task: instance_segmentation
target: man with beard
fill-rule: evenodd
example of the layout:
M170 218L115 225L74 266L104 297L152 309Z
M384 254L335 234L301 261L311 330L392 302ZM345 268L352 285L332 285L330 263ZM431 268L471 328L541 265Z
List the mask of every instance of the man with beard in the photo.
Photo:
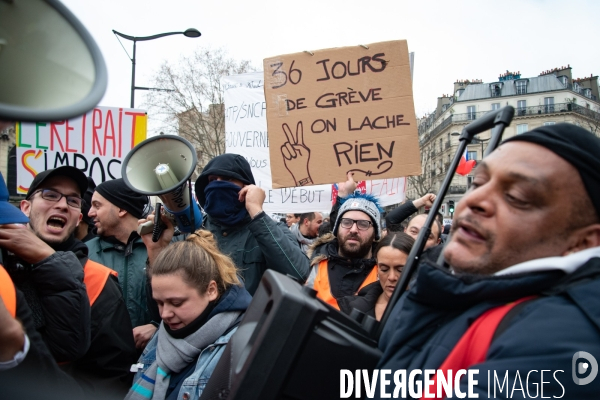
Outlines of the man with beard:
M252 295L256 290L263 274L268 268L292 277L303 283L307 280L309 269L309 263L289 229L282 224L274 222L262 209L266 196L264 190L256 185L250 166L244 157L234 154L223 154L212 159L205 167L195 184L195 190L198 201L205 211L204 228L212 232L218 243L220 250L231 257L243 276L246 288Z
M29 229L12 225L4 226L1 230L2 246L13 253L17 258L13 265L5 265L16 286L24 292L27 303L32 310L36 326L57 361L86 388L91 391L111 389L125 391L129 383L129 367L135 359L135 350L131 326L116 276L109 268L88 259L88 249L85 244L75 238L74 233L81 219L82 196L88 188L88 180L81 171L73 167L65 166L42 172L35 177L28 191L26 199L21 202L21 209L29 218Z
M471 397L487 398L499 391L498 398L537 398L539 391L544 398L596 399L600 390L597 359L600 355L600 171L600 138L573 124L563 123L538 128L506 140L477 166L471 186L456 207L451 236L443 254L450 270L424 261L420 263L415 281L395 306L378 342L384 354L376 368L394 371L404 370L407 377L418 371L424 394L411 397L430 397L427 392L450 398L446 389L440 394L440 377L468 369L469 379L455 379L454 392L462 398L468 389ZM375 398L387 398L391 391L389 385L387 391L375 389ZM438 375L427 378L420 372L440 370Z
M376 260L371 256L375 241L379 240L381 232L380 219L381 210L376 197L355 193L347 196L339 209L333 230L333 234L326 235L317 239L309 250L308 254L311 259L312 270L307 284L317 291L317 296L335 308L339 309L337 299L347 296L354 295L365 286L377 280Z

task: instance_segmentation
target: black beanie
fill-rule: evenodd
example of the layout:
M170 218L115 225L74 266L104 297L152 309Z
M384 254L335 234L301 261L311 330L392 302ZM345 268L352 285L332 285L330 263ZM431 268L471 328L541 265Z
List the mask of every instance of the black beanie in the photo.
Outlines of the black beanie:
M134 191L127 186L122 178L113 180L106 181L98 185L95 190L106 199L117 207L124 209L133 216L139 219L143 217L146 213L149 202L148 196Z
M208 184L208 179L209 175L217 175L237 179L247 185L251 184L255 184L255 182L250 165L246 159L240 155L227 153L217 156L207 163L201 174L195 183L195 192L199 203L203 208L206 200L204 190Z
M600 218L600 139L590 132L573 124L567 123L558 124L539 127L531 131L507 139L503 143L514 141L523 141L533 143L544 147L558 155L576 168L580 175L586 190L592 202L598 216Z

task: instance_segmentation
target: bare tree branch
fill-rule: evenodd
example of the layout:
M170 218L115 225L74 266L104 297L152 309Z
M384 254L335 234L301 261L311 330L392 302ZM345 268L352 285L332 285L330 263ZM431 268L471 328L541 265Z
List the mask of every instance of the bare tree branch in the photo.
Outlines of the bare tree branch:
M433 188L432 181L426 177L425 173L417 176L409 176L408 178L409 184L413 186L417 192L418 198L422 197L428 193L433 193Z
M225 112L221 82L221 77L249 72L255 70L247 60L238 61L229 57L224 49L198 48L190 57L183 57L177 62L165 62L159 69L154 78L154 87L168 89L173 91L150 91L145 100L149 115L160 122L160 129L163 133L180 135L190 141L196 149L198 160L198 172L212 158L225 152L225 131L224 122Z

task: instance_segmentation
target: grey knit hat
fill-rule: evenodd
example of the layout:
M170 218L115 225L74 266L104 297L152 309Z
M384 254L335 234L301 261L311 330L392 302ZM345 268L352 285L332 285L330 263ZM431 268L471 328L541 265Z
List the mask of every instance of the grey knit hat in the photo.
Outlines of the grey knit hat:
M339 210L337 218L334 225L333 234L337 236L339 225L343 216L346 212L355 210L364 212L366 214L371 218L375 228L375 240L379 240L381 235L381 221L380 223L382 209L377 198L371 195L367 194L354 193L344 199L344 201Z

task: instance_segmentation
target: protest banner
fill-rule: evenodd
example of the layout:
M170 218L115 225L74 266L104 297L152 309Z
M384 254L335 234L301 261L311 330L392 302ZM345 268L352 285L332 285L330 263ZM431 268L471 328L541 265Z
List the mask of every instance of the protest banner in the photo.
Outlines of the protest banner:
M250 164L257 185L264 189L266 193L266 200L263 208L268 213L283 213L292 212L297 213L317 211L326 212L330 211L332 203L332 185L320 185L300 187L273 189L271 185L271 167L269 148L269 136L267 132L266 107L263 84L264 80L263 72L252 73L230 76L222 79L222 86L224 90L225 108L226 152L243 155ZM406 184L405 178L390 178L359 183L359 188L362 192L376 195L383 206L400 203L404 200Z
M146 138L147 115L143 110L108 107L97 107L82 116L64 121L29 123L17 122L16 127L17 165L17 193L26 194L33 179L39 172L67 165L75 167L83 171L87 176L91 176L97 184L109 180L121 177L121 163L129 151L137 144Z
M412 92L411 73L406 40L399 40L365 45L304 52L264 59L266 110L269 132L273 187L280 188L344 181L347 172L352 171L356 180L416 175L421 173L419 146Z

